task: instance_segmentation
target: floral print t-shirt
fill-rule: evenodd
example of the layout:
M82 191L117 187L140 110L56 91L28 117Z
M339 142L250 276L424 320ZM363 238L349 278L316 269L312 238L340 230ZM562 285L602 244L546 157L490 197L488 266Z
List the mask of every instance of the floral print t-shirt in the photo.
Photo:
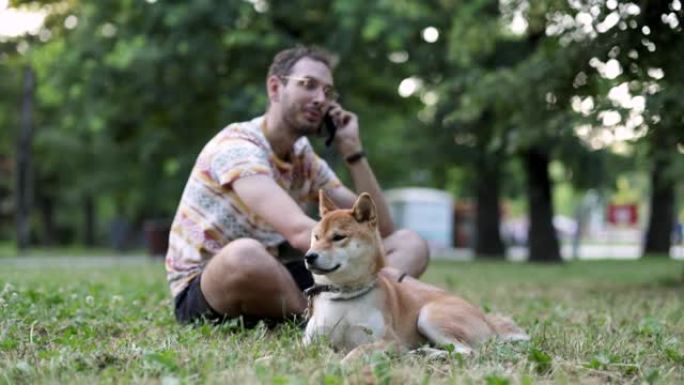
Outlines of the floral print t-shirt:
M239 178L255 175L266 175L272 178L301 206L308 202L317 201L319 189L330 189L340 185L339 179L326 163L315 154L307 138L302 137L294 145L290 164L276 157L264 135L265 119L261 116L250 121L228 125L207 143L198 156L182 195L181 200L172 224L169 241L169 246L165 261L168 281L172 295L176 296L199 274L210 259L232 240L248 237L259 241L275 256L278 245L286 239L261 218L249 210L232 189L232 183Z

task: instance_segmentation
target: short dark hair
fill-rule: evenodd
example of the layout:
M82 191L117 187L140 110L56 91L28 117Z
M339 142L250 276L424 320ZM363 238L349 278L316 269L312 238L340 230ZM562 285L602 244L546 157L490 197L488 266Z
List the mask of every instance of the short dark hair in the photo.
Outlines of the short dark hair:
M332 54L321 48L314 46L298 46L280 51L276 54L269 68L268 77L275 75L279 77L286 76L290 74L293 66L302 58L309 58L313 60L321 62L327 66L332 71L336 63Z

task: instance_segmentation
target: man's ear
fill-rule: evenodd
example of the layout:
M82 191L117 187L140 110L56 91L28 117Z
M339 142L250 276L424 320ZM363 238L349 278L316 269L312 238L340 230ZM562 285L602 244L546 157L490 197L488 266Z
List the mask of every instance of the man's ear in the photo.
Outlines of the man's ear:
M336 205L330 199L325 193L323 189L319 189L319 212L321 217L325 216L328 212L333 211L338 209Z
M357 199L352 209L352 215L358 222L362 222L369 221L371 225L376 226L377 224L377 217L375 204L369 194L364 192Z
M271 75L267 80L267 92L270 103L278 100L278 96L281 91L281 88L283 85L280 79L276 75Z

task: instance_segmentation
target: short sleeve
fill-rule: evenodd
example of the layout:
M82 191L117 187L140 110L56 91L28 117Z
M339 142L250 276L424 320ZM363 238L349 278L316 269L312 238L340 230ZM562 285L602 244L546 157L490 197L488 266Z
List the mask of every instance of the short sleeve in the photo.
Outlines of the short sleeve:
M221 186L228 186L238 179L243 177L255 175L261 175L274 176L268 158L268 154L258 145L248 140L240 139L231 139L223 142L221 148L212 157L210 166L212 174Z

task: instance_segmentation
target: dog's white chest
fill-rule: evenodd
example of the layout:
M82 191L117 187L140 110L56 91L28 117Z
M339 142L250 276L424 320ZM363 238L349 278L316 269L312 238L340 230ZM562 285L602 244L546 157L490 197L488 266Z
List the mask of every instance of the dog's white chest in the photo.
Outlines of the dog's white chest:
M378 292L374 291L360 298L349 300L332 300L328 294L324 293L315 298L313 314L307 325L303 342L307 344L317 337L326 337L336 349L350 350L359 345L372 342L381 339L385 333L385 324L383 314L378 307Z

